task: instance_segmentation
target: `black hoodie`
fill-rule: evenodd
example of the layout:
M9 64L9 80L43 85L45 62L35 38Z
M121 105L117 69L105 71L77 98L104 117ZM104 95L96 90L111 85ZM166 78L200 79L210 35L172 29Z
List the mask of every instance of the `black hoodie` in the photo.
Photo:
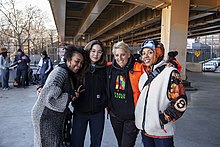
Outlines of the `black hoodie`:
M133 57L131 56L128 61L128 62L124 68L120 68L120 66L114 60L111 66L108 70L108 75L109 79L108 83L110 94L109 92L108 105L110 112L110 114L112 114L122 119L127 120L134 120L134 101L132 88L129 77L129 72L132 72L134 64L135 61Z
M90 65L90 70L86 73L85 78L85 91L81 93L80 94L80 95L75 102L75 110L81 112L89 114L93 114L98 112L103 111L107 104L106 83L106 67L104 66L100 66L93 64Z

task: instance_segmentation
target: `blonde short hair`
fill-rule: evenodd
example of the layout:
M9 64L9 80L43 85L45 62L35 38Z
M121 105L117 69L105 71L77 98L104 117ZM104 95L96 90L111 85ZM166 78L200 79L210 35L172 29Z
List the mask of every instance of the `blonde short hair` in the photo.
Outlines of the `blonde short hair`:
M115 55L116 50L120 48L121 49L122 49L128 54L132 53L131 52L129 48L128 44L127 44L122 41L120 41L116 43L113 45L112 53Z

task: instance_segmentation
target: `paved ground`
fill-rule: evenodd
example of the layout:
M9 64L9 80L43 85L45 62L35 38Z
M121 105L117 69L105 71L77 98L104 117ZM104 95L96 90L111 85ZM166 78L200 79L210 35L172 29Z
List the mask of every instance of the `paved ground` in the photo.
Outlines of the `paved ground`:
M219 91L220 83L220 73L214 73L210 72L202 73L197 73L187 72L189 82L192 82L192 86L198 89L197 91L187 91L189 101L189 105L187 110L181 119L176 122L175 147L220 147L220 99L220 89ZM0 90L0 147L33 147L33 131L31 122L30 113L32 107L36 99L35 88L33 85L25 89L15 88L8 91L4 91ZM105 127L102 145L104 147L117 147L116 143L109 120L106 119L106 125ZM142 147L141 142L141 138L139 134L135 147ZM88 132L85 143L85 147L89 147L89 135Z

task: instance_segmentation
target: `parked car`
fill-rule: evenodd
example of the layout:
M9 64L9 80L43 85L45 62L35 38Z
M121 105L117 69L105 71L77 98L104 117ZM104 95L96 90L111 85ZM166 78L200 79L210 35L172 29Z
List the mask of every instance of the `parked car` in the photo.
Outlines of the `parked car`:
M211 61L213 60L216 61L217 65L220 66L220 57L216 57L218 58L213 58Z
M217 69L218 65L218 61L213 59L208 62L209 63L214 63L214 64L216 67Z
M206 62L208 63L204 63L202 69L204 71L215 71L216 70L216 66L215 63L211 62Z

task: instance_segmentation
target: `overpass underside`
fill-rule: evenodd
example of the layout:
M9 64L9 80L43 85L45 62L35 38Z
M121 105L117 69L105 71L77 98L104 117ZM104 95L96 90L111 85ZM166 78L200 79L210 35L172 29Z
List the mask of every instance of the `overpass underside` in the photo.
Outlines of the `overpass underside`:
M61 0L49 0L53 11L57 28L62 42L85 41L92 39L98 39L107 43L112 41L123 40L129 44L138 44L149 38L160 40L161 36L161 27L162 9L172 4L172 1L166 0L63 0L59 2ZM192 38L198 36L220 33L220 0L190 0L188 26L188 38ZM56 7L64 7L61 9Z
M79 45L85 45L89 40L98 39L102 41L107 46L111 47L113 43L122 40L133 47L138 47L145 39L155 39L160 41L164 44L167 51L172 50L176 50L180 53L178 58L183 63L185 63L186 49L186 39L201 36L218 33L220 33L220 0L61 0L49 0L53 13L60 40L61 42L68 43L73 43ZM182 69L186 69L184 64Z

